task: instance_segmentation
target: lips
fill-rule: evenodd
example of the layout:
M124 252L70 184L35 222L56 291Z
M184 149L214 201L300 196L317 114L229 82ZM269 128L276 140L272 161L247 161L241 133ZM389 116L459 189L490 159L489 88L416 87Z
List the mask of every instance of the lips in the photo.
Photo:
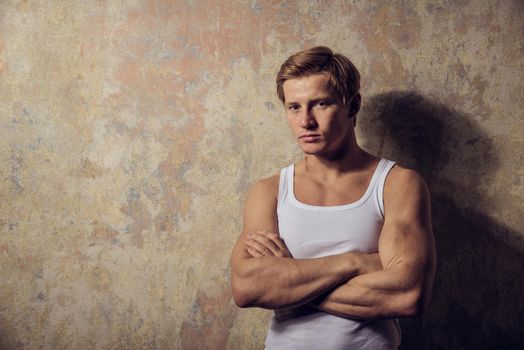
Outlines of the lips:
M299 136L299 139L304 142L315 142L319 140L320 140L321 136L320 134L311 133L307 133Z

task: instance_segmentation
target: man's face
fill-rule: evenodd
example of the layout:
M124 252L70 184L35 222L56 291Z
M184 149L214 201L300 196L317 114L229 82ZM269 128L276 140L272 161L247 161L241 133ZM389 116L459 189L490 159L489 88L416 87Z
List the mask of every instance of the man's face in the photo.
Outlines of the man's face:
M348 144L348 137L354 137L354 118L349 118L349 112L336 92L329 84L329 77L327 73L319 73L288 80L283 83L283 89L285 100L285 104L288 121L294 135L297 139L300 147L306 154L324 155L335 154Z

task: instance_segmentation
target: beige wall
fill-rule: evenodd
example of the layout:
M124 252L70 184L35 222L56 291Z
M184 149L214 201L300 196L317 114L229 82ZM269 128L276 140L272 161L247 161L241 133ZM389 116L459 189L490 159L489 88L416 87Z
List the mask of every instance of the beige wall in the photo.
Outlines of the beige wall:
M431 187L439 264L433 306L425 318L404 322L404 348L479 348L496 344L509 347L523 344L524 207L523 180L523 71L524 5L520 1L70 1L5 1L0 2L0 201L0 349L262 349L268 311L238 310L232 302L229 287L229 253L241 227L241 205L251 182L271 174L300 156L289 134L274 89L274 78L280 62L297 50L321 43L350 56L363 75L363 109L359 119L358 138L367 149L420 170Z

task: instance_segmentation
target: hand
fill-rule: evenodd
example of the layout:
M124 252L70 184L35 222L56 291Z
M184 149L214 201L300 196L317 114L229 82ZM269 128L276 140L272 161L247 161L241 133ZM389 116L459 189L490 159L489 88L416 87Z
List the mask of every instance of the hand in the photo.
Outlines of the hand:
M358 275L361 275L381 270L384 270L380 258L379 253L367 253L349 252L347 256L353 256L352 260L355 261L355 254L357 257L357 261L359 271ZM331 290L318 297L306 305L321 311L326 311L320 306L333 291ZM337 315L339 316L351 319L361 319L357 317L349 317L342 315Z
M292 258L291 254L287 248L284 242L277 233L267 231L263 230L260 230L255 233L249 233L244 243L246 247L249 254L253 257L274 256L279 257Z

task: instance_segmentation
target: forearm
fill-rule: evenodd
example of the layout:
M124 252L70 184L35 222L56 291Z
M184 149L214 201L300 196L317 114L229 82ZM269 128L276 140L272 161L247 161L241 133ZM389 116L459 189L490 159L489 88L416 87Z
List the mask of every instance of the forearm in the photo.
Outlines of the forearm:
M413 316L420 312L422 305L424 289L419 279L407 275L401 267L395 267L357 276L311 302L313 306L325 312L344 317L360 319L389 318Z
M232 275L232 283L235 302L242 307L251 307L256 306L270 309L274 309L297 306L309 302L325 292L338 286L362 272L364 265L359 253L347 253L343 254L314 259L297 259L268 256L253 258L244 258Z
M378 250L384 269L358 276L354 278L313 302L320 310L345 317L370 319L414 316L422 312L428 303L434 277L436 256L431 226L429 193L422 179L414 171L393 169L388 177L384 193L385 219L378 243Z

